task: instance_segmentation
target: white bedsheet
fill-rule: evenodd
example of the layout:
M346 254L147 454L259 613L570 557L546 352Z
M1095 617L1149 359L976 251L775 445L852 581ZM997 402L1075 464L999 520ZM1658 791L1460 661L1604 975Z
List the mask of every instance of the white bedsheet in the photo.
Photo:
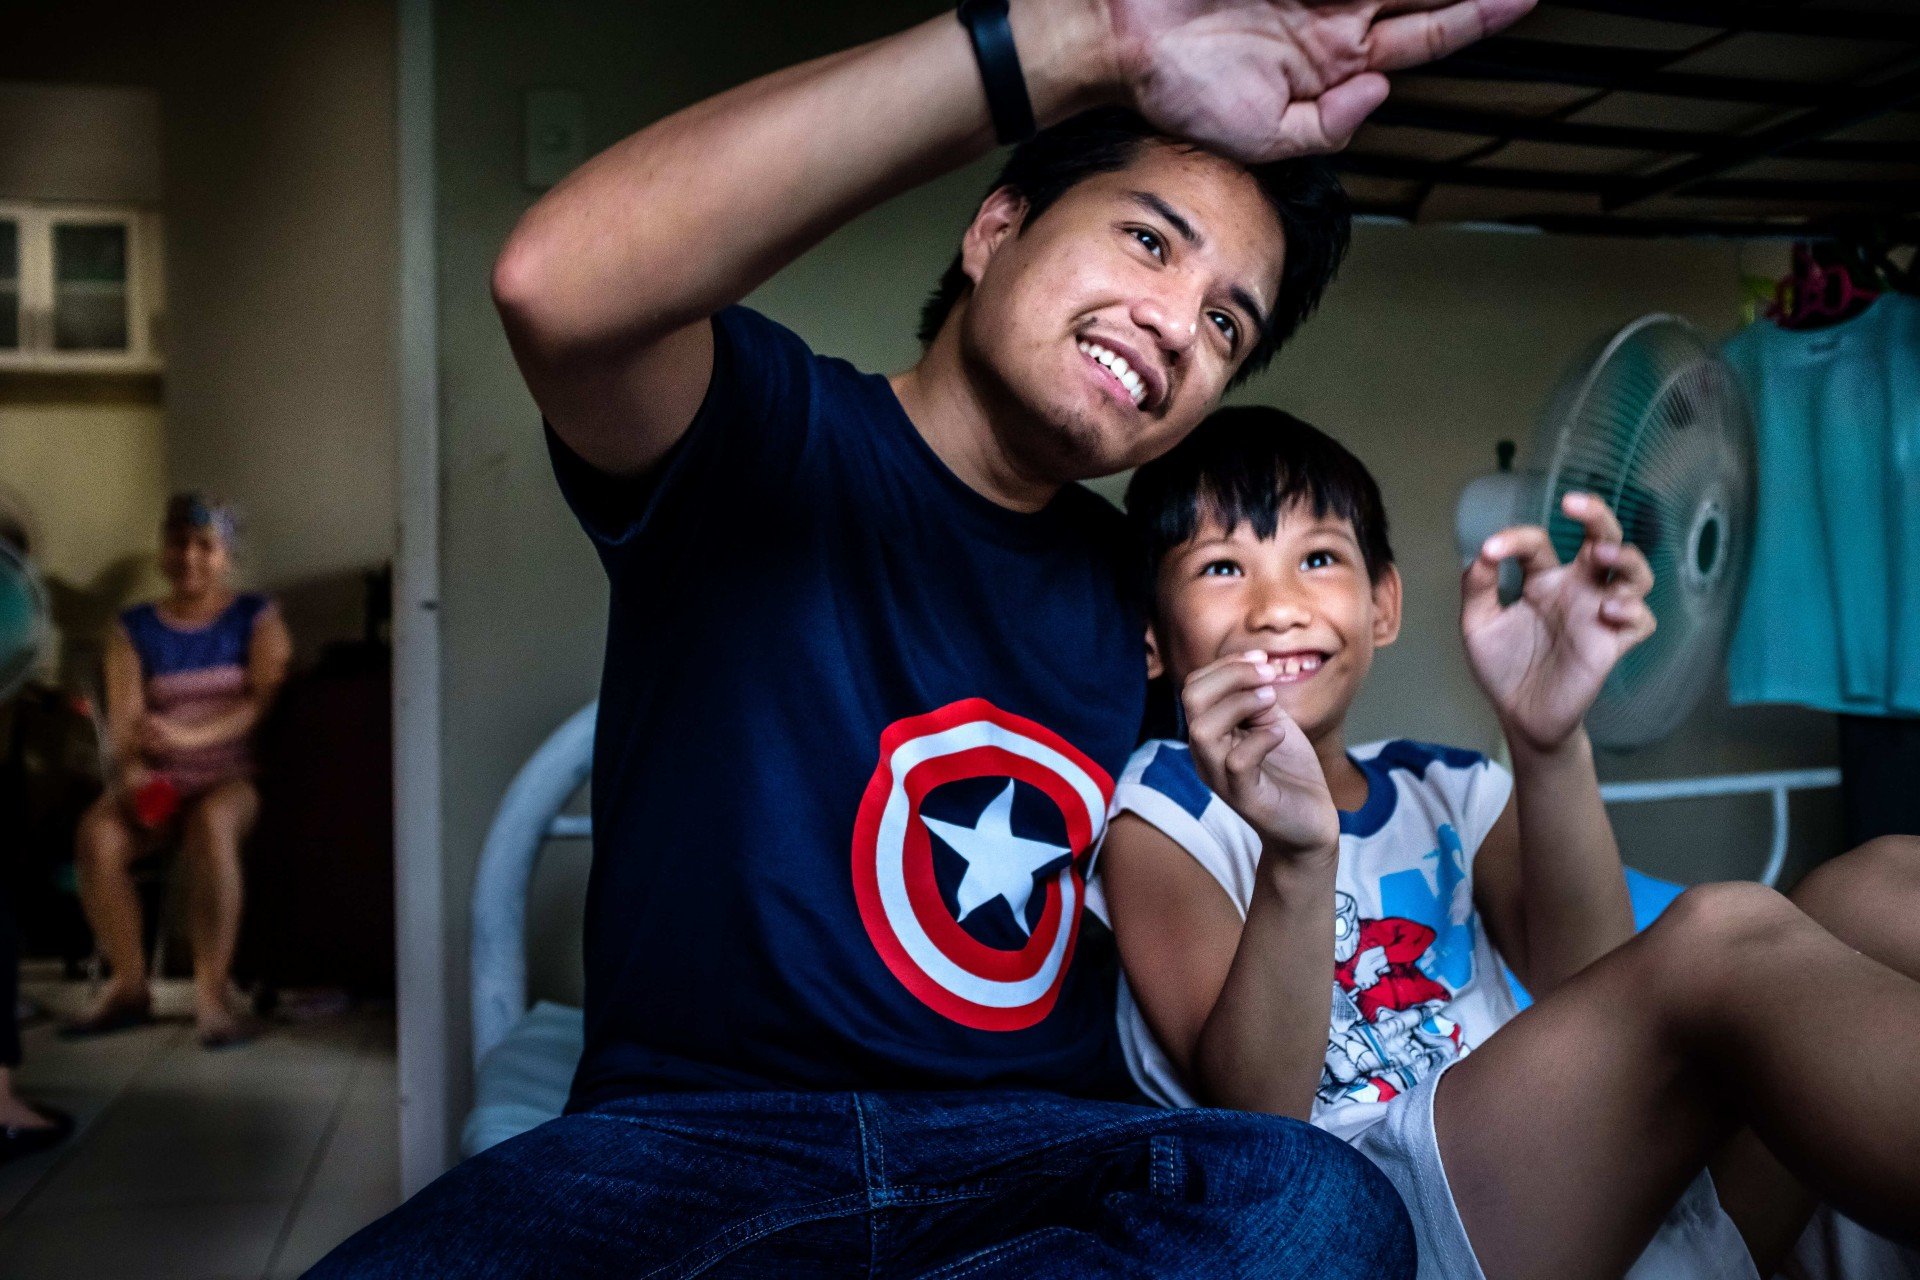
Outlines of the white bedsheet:
M481 1062L475 1081L475 1105L462 1129L461 1155L471 1156L561 1115L584 1044L583 1011L542 1000L525 1014Z

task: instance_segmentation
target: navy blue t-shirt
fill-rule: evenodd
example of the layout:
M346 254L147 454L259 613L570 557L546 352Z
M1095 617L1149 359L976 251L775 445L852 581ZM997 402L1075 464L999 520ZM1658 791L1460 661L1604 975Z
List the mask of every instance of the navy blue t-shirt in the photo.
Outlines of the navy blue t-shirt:
M1113 942L1083 907L1085 866L1140 725L1144 698L1143 622L1123 591L1121 517L1092 492L1072 486L1032 515L1002 509L955 477L919 435L884 378L814 354L792 333L746 308L716 316L713 379L693 425L661 466L641 482L606 477L548 436L560 487L600 553L612 598L593 770L594 853L586 922L586 1045L570 1107L658 1090L1032 1087L1112 1097L1131 1092L1117 1042Z

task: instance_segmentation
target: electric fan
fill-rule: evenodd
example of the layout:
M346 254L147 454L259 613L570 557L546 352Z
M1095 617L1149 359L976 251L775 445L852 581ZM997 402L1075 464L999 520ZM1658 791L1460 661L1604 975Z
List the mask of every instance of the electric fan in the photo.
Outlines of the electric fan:
M1562 496L1579 490L1603 496L1620 518L1626 538L1646 555L1657 579L1647 602L1659 623L1656 633L1621 659L1585 721L1595 744L1620 750L1650 744L1673 730L1720 675L1750 558L1754 496L1754 439L1750 411L1732 372L1696 327L1673 316L1652 314L1600 342L1563 379L1541 424L1527 468L1508 470L1513 447L1503 441L1500 472L1473 481L1461 495L1455 527L1463 557L1470 558L1490 534L1512 523L1545 525L1563 563L1578 553L1584 529L1560 511ZM1517 566L1509 564L1503 574L1503 596L1517 595Z

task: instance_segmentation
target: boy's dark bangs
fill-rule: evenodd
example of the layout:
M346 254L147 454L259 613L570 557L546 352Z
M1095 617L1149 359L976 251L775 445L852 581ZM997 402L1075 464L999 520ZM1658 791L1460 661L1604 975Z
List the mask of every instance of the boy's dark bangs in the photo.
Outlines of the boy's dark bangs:
M1328 476L1293 467L1279 453L1240 453L1202 460L1192 475L1163 475L1170 482L1162 493L1148 550L1150 563L1157 566L1167 553L1193 538L1209 518L1229 533L1244 524L1262 541L1274 537L1283 514L1297 507L1309 510L1315 519L1337 518L1349 522L1358 530L1366 525L1359 494Z
M1229 532L1244 524L1261 540L1272 538L1287 511L1305 508L1317 519L1342 519L1352 526L1371 579L1377 582L1393 560L1384 506L1372 476L1355 456L1322 432L1284 412L1263 406L1221 409L1168 454L1140 468L1128 488L1126 507L1135 528L1148 592L1165 556L1194 537L1209 518Z
M1305 475L1286 464L1285 460L1276 456L1245 461L1271 463L1270 467L1249 466L1233 474L1203 476L1184 506L1185 533L1168 547L1187 540L1208 517L1229 533L1244 522L1259 540L1274 537L1283 514L1297 507L1309 510L1315 519L1337 518L1358 526L1361 521L1355 494L1319 475Z

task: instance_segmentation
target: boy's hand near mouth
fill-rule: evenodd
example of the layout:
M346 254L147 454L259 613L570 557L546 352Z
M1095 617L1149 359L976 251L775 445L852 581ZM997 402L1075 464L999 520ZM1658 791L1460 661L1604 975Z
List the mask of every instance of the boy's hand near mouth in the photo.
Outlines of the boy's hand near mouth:
M1193 673L1184 684L1183 700L1195 762L1202 779L1260 834L1267 853L1292 862L1323 862L1329 870L1337 859L1340 829L1338 812L1312 742L1278 703L1275 684L1281 669L1263 650L1231 654Z

